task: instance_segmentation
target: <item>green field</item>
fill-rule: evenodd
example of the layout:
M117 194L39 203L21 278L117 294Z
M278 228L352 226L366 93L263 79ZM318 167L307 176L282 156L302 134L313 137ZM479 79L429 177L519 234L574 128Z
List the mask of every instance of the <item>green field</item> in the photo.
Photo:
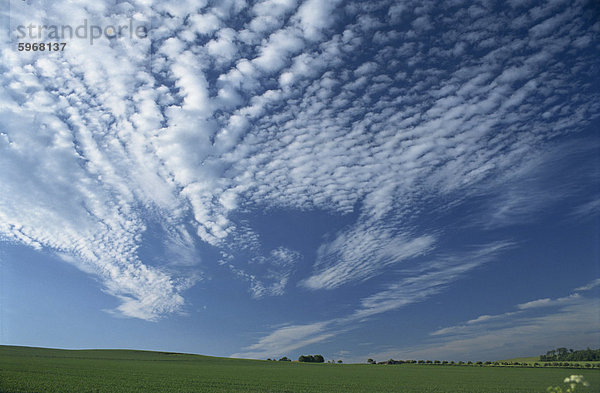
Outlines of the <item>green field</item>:
M473 367L461 366L379 365L355 364L341 365L259 361L209 357L196 355L122 350L80 350L76 351L4 346L0 346L0 392L233 392L421 392L507 392L544 392L548 385L561 385L564 378L571 374L582 374L591 384L590 388L581 392L595 392L600 385L600 372L596 370L572 370L553 368Z
M530 363L532 364L536 362L540 363L539 358L539 356L535 356L531 357L520 357L503 360L499 361L502 362L513 362Z

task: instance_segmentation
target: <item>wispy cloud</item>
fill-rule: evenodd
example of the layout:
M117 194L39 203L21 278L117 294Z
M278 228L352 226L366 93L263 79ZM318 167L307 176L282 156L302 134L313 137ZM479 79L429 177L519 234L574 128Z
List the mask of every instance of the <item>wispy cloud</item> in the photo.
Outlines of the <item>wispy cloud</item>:
M592 200L581 205L574 210L573 215L576 217L581 219L596 216L600 213L600 197Z
M495 360L517 356L532 356L545 353L552 346L563 346L573 348L583 348L600 344L600 335L597 328L600 321L600 317L597 312L600 303L597 298L591 297L576 292L571 295L560 298L546 298L532 301L515 306L517 310L495 315L483 315L462 324L439 329L431 333L430 342L417 347L398 348L364 355L377 358L426 359L469 360ZM490 354L494 354L495 358L490 358ZM588 285L580 288L586 288L594 283ZM576 291L582 291L579 287Z
M301 260L301 256L298 252L282 247L271 251L267 257L260 256L252 259L243 269L236 266L223 259L222 264L227 264L232 271L238 276L250 283L250 290L254 298L260 298L264 296L279 296L284 294L291 275L294 271L298 262ZM264 273L248 273L257 269Z
M460 278L473 269L493 259L515 244L507 242L500 242L481 247L476 250L457 255L436 259L429 263L425 263L415 271L407 271L404 277L397 282L390 284L382 291L361 300L361 306L352 314L351 318L363 318L399 308L406 305L424 300L443 291L447 286Z
M583 286L576 288L575 291L588 291L599 286L600 286L600 278L598 278Z
M326 340L350 329L356 328L361 321L379 314L398 309L407 305L423 301L441 292L446 287L463 276L468 271L489 261L512 246L511 242L502 242L479 247L475 250L451 257L446 257L415 271L405 273L405 277L395 283L388 285L386 289L360 300L360 305L349 315L307 325L293 325L278 329L260 339L257 343L245 348L244 352L237 353L231 356L263 358L274 353L280 355L307 345ZM470 263L461 263L468 259ZM296 329L300 334L296 335ZM310 334L310 338L305 337Z
M559 305L563 303L567 303L571 302L580 296L580 295L576 293L567 297L554 299L546 298L536 300L517 305L517 308L522 310L531 309L542 307L547 307Z
M359 227L354 227L351 231L340 233L332 242L322 245L318 251L315 274L301 282L300 285L310 289L333 289L345 283L365 280L379 273L386 267L423 254L432 249L435 239L431 236L424 236L412 238L401 235L392 235L391 231L381 228L373 227L369 228Z
M260 339L257 343L245 348L243 352L232 354L232 357L256 358L277 357L284 355L289 355L289 352L310 344L321 342L333 336L333 333L323 333L329 324L328 322L320 322L311 324L286 326L277 329L268 335Z

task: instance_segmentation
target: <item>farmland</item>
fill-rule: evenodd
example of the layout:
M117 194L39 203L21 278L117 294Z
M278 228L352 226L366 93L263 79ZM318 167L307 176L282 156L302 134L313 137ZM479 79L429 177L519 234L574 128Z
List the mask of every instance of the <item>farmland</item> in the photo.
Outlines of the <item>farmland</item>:
M80 350L76 351L22 347L0 346L0 392L364 392L535 392L544 392L548 385L561 385L564 378L571 374L583 374L592 386L580 392L593 392L600 384L600 373L596 370L571 370L555 368L535 368L417 365L381 365L351 364L343 365L278 362L221 358L174 353L120 350Z

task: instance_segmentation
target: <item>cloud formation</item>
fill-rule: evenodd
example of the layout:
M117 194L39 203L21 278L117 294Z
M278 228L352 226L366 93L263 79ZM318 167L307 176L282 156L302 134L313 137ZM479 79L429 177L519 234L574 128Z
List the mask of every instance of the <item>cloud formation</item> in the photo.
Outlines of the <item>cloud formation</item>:
M244 352L237 353L230 355L234 357L255 358L278 357L296 349L303 347L310 344L320 342L333 336L333 333L323 333L328 324L326 321L312 324L287 326L279 328L270 334L264 337L257 343L244 348Z
M581 289L577 288L571 295L560 298L544 298L517 305L516 310L497 315L483 315L459 325L448 327L432 332L432 342L419 348L406 348L396 350L395 357L414 358L442 357L446 359L465 360L500 360L489 358L489 352L508 358L516 353L527 354L542 354L549 350L548 343L552 343L556 346L563 346L575 348L582 348L600 343L600 336L596 328L600 320L596 311L599 305L597 298L580 293ZM387 353L379 356L391 355Z
M24 2L11 7L11 26L47 21L78 26L84 19L104 26L133 20L150 28L148 39L101 38L91 46L87 40L71 39L66 51L40 56L32 52L17 52L14 45L1 45L2 92L0 98L0 234L3 240L60 253L70 263L99 278L107 292L122 301L115 311L126 316L152 320L184 309L183 293L201 277L197 245L214 247L231 257L240 249L231 239L256 239L252 225L237 221L233 213L266 207L308 211L320 209L342 216L356 213L356 222L336 233L333 240L322 242L310 276L300 279L299 287L314 290L356 285L433 251L444 233L416 227L433 202L443 211L469 198L502 191L490 220L508 225L527 198L515 190L520 181L531 174L529 162L540 159L553 141L588 126L599 114L598 93L588 81L595 71L598 23L585 12L588 3L555 1L533 6L517 4L501 13L485 2L469 8L451 2L351 2L308 0L137 2L88 5L59 1L40 9ZM254 297L283 294L301 257L287 247L262 250L260 244L245 262L235 258L226 262L234 276L249 282ZM165 234L165 247L180 250L156 266L141 260L138 253L149 225L158 225ZM403 283L402 288L437 282L442 270L457 278L474 266L456 262L439 268L435 264ZM397 307L404 300L397 298L385 306L376 295L363 301L362 313ZM580 208L597 212L595 201ZM251 259L265 268L252 271Z
M486 245L478 247L474 250L451 256L440 257L429 263L425 263L420 269L401 272L402 278L388 285L382 290L361 299L355 309L348 315L306 325L291 325L276 329L253 344L245 348L243 352L236 353L230 356L238 357L263 358L269 355L281 356L289 351L329 339L350 329L358 327L358 324L373 316L398 309L414 303L422 302L429 298L438 294L448 285L471 270L493 259L512 245L506 242ZM297 330L304 334L295 336Z

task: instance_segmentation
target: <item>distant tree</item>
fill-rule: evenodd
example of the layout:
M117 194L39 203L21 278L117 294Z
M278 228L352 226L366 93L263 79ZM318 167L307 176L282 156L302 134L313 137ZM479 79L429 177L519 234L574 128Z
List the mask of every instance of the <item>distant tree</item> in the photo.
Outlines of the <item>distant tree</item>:
M285 356L281 358L280 357L279 361L292 361L289 359Z
M342 360L338 360L337 362L338 364L342 364L344 362Z
M600 349L595 350L588 348L584 350L576 350L568 349L564 348L558 348L555 350L548 351L545 355L540 355L539 360L542 361L596 361L600 360Z
M322 355L301 355L298 359L299 362L304 362L323 363L324 361L324 359Z
M376 364L376 361L374 359L370 358L367 360L368 365L369 364Z

